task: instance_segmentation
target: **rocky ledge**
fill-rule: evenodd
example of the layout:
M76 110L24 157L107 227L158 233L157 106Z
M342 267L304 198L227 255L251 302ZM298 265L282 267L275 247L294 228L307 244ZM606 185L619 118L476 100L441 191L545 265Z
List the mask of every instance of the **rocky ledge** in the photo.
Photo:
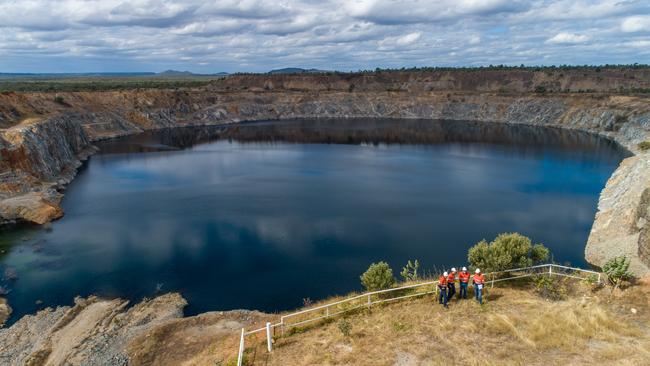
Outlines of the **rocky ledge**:
M0 215L5 222L27 221L39 224L43 224L64 216L59 204L63 196L61 192L74 177L82 161L95 151L78 121L61 118L51 118L39 121L28 121L0 132Z
M2 327L11 314L12 310L10 306L7 303L6 299L2 298L0 298L0 327Z
M0 364L6 365L174 365L186 362L190 364L213 364L223 362L214 351L215 347L230 347L239 329L261 323L268 315L252 311L213 312L185 318L182 312L187 303L180 295L172 293L160 296L151 300L146 300L130 308L128 302L120 299L105 300L94 297L75 299L75 305L43 310L34 315L25 316L9 328L0 328ZM237 351L225 353L231 358Z

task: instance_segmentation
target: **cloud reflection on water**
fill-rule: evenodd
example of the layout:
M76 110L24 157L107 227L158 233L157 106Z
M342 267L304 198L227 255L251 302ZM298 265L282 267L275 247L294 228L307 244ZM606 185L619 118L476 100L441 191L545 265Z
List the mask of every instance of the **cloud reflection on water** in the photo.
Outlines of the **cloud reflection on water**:
M53 224L52 232L36 232L32 241L45 240L49 255L19 244L0 263L17 269L20 277L9 298L18 316L36 310L35 300L43 300L45 306L67 303L76 295L98 294L136 299L152 295L161 283L165 291L181 291L190 301L189 313L217 309L250 308L277 310L298 306L302 297L318 298L355 289L359 274L371 261L388 260L396 270L408 259L417 258L427 267L464 264L467 246L503 231L519 231L552 248L557 260L582 264L582 252L592 221L599 191L623 154L607 141L573 131L544 130L523 126L486 126L460 122L400 121L400 128L390 128L392 121L356 121L256 124L233 131L222 128L166 131L133 137L121 142L107 142L101 155L93 156L70 188L64 201L65 218ZM132 154L139 144L174 146L179 135L185 149ZM318 137L352 144L302 144L297 141L315 142ZM413 139L422 145L400 145L401 139Z

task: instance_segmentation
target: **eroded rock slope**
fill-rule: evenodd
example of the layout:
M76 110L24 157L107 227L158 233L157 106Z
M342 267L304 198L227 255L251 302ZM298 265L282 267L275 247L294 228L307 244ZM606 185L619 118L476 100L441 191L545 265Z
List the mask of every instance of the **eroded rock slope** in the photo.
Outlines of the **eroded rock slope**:
M43 310L34 315L26 316L8 328L0 328L0 364L16 366L31 365L175 365L185 359L196 358L204 351L224 341L225 335L231 335L243 327L258 323L268 315L250 311L238 311L206 313L195 317L183 318L183 310L187 302L178 294L166 294L128 308L128 302L119 299L105 300L94 297L85 299L76 298L74 306Z

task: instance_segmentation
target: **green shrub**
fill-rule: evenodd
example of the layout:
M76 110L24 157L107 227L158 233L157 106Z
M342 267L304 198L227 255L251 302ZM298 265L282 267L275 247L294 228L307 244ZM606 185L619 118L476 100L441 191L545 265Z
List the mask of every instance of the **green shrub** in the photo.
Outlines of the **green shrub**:
M614 289L620 287L621 283L632 278L633 277L633 273L629 271L630 259L624 256L619 257L615 257L606 262L607 263L603 266L603 270Z
M649 150L650 148L650 141L645 141L638 143L637 147L641 150L644 151Z
M372 263L366 272L360 276L361 282L367 291L373 291L385 289L392 287L394 285L395 281L392 270L388 264L382 261L377 263Z
M517 233L504 233L499 235L490 243L483 240L478 243L469 249L468 254L468 260L471 266L482 269L483 273L497 271L501 271L514 268L531 266L548 260L550 252L544 245L540 244L533 245L528 237L522 235Z
M406 265L402 270L400 274L406 282L407 281L416 281L418 278L419 261L415 259L413 263L410 259L407 263Z
M546 275L539 275L541 276L534 277L533 280L534 285L537 292L543 298L555 301L563 300L567 298L569 291L567 282L565 278L553 277Z
M55 96L53 100L55 103L64 105L65 104L66 104L63 97L61 96Z
M599 282L598 275L594 274L591 274L585 278L585 282L586 282L591 285L595 285L599 284Z
M352 327L349 321L348 320L343 318L338 323L338 328L345 337L349 337L352 329Z

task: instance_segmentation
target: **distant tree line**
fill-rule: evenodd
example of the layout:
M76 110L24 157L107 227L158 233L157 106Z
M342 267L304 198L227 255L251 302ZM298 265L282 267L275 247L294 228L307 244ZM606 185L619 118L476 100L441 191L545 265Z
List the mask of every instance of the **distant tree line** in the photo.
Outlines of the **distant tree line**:
M146 80L116 79L113 78L104 80L99 79L93 80L49 80L27 81L0 80L0 92L67 92L90 91L127 90L140 89L172 89L204 86L215 80L214 79L206 80Z
M593 65L570 65L566 64L558 65L526 65L522 64L518 65L505 65L505 64L482 66L434 66L412 67L390 68L360 69L356 71L311 71L298 74L319 74L324 75L351 74L369 74L399 72L425 72L448 71L484 71L515 70L538 71L571 70L591 70L598 72L603 70L620 69L646 69L650 68L650 64L633 63L635 64L615 64ZM230 75L258 75L266 73L238 72Z

